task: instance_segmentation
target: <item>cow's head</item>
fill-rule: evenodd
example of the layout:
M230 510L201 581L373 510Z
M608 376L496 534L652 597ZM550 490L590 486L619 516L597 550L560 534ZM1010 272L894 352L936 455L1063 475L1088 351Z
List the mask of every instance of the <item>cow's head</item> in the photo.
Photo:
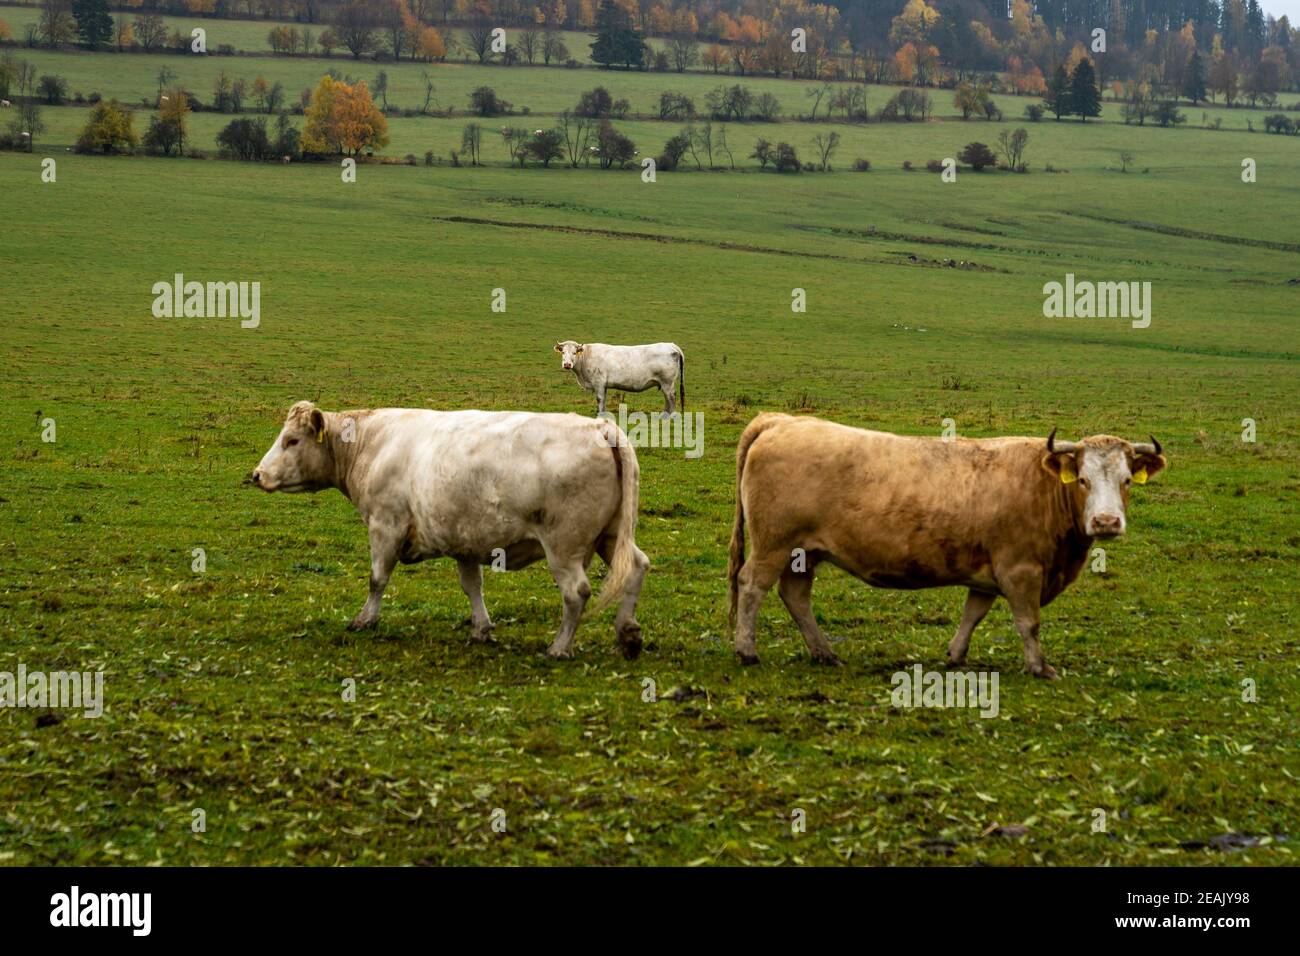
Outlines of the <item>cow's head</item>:
M565 370L570 370L574 368L578 357L583 353L585 346L572 340L557 342L554 347L555 351L560 353L562 357L562 368Z
M279 435L249 478L251 483L265 491L305 492L320 490L330 486L333 472L330 447L325 441L326 424L323 412L310 401L300 401L291 408Z
M1078 442L1056 442L1054 428L1047 440L1042 466L1069 488L1079 506L1076 513L1081 516L1081 531L1090 537L1109 538L1124 534L1126 527L1126 513L1131 483L1141 484L1167 466L1159 443L1153 436L1150 443L1132 443L1116 437L1104 435L1090 437Z

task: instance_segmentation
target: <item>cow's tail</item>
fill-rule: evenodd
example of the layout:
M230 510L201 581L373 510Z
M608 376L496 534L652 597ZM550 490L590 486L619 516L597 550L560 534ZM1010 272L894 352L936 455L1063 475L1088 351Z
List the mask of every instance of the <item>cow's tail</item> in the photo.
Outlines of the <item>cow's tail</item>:
M769 414L764 414L755 418L745 429L738 444L736 456L736 502L727 573L730 595L729 622L734 625L738 606L739 573L745 562L745 520L742 493L742 482L745 465L750 446L760 435L784 416Z
M679 409L684 415L685 411L684 361L684 354L678 346L676 352L676 356L679 372L678 377Z
M608 420L601 420L603 433L616 457L620 483L621 499L617 521L616 540L608 574L591 608L593 612L601 610L623 594L636 569L636 557L635 530L637 522L639 502L639 466L635 451L629 439L616 424Z

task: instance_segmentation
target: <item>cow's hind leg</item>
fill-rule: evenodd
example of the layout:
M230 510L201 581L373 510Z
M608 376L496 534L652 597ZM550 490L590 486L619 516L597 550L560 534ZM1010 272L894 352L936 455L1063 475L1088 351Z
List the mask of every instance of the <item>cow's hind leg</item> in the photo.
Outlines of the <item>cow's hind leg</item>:
M486 608L482 591L483 578L481 565L474 559L457 559L460 583L471 604L472 624L472 636L475 641L486 642L491 637L493 626Z
M778 586L778 593L799 629L815 663L836 664L841 663L818 625L813 611L811 598L814 576L811 569L799 573L787 568L782 574Z
M547 556L551 572L561 592L563 603L563 616L560 628L547 652L552 658L567 658L572 656L572 642L584 608L591 594L591 589L586 572L584 554L571 557L556 555L548 549Z
M665 408L660 418L667 419L674 413L676 404L673 389L673 382L671 380L664 382L659 382L659 386L664 396L665 402Z
M955 635L948 646L948 666L952 667L965 665L967 651L972 633L987 614L996 599L997 595L972 589L968 591L961 621Z
M787 560L783 552L760 557L756 549L742 567L738 576L739 593L735 638L735 651L743 664L758 664L755 634L757 613L767 593L780 578Z
M368 599L359 613L348 626L349 630L356 631L371 628L377 624L383 595L392 572L397 562L401 539L401 535L393 531L383 522L376 520L371 524L369 534L371 554L371 567Z
M633 546L634 571L622 594L615 621L616 637L625 658L631 660L639 656L642 646L642 630L635 616L636 607L645 577L650 567L650 560L640 549ZM597 551L608 566L611 562L617 539L610 536L602 537Z

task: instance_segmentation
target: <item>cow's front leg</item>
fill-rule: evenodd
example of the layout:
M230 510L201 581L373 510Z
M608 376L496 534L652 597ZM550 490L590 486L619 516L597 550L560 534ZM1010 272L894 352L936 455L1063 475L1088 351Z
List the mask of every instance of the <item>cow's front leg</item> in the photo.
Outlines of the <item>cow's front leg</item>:
M973 590L968 591L961 621L955 635L948 646L948 666L953 667L965 665L967 651L972 633L987 614L996 599L996 595L990 593Z
M475 560L457 559L460 583L471 604L472 624L472 636L475 641L486 642L491 637L493 626L487 611L482 592L483 575L481 565Z
M371 556L371 569L369 583L369 596L363 608L348 626L349 630L356 631L374 627L378 621L383 594L397 561L402 536L382 521L372 520L369 530Z
M603 416L606 409L606 384L603 382L597 382L594 387L597 400L597 417Z
M1040 622L1040 600L1042 581L1040 570L1016 574L1011 580L1011 587L1007 589L1006 595L1012 611L1015 624L1022 638L1026 666L1033 675L1047 679L1059 679L1057 671L1044 660L1039 638Z

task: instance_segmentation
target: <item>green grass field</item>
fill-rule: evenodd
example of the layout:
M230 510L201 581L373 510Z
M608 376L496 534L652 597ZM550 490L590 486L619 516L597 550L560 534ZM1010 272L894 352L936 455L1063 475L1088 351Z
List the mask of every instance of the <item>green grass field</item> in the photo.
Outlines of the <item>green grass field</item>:
M870 156L871 174L669 173L647 185L633 172L363 166L347 185L336 167L78 156L63 152L85 111L48 109L50 153L0 154L0 292L7 368L0 387L0 668L105 670L105 714L98 720L0 709L0 862L22 864L447 863L1292 864L1297 823L1300 425L1295 413L1300 352L1299 164L1294 138L1046 122L1030 128L1030 175L960 172L956 184L899 165L939 157L1004 126L953 122L846 129L837 166ZM1001 602L973 638L970 666L1001 672L1001 715L890 706L891 674L917 663L938 670L961 610L960 591L877 591L832 570L819 577L815 605L845 667L816 668L775 594L760 616L760 667L740 668L731 652L723 574L734 502L734 444L759 410L800 410L863 426L935 436L950 417L962 435L1111 433L1163 441L1170 469L1133 493L1129 534L1043 614L1043 650L1065 679L1049 684L1023 674L1019 639ZM687 408L705 412L705 456L643 448L640 544L654 562L638 612L649 646L631 665L615 652L611 611L584 623L574 662L544 657L561 608L545 568L486 578L496 643L471 644L466 604L449 561L398 569L377 633L344 632L365 597L366 532L341 495L266 496L241 486L298 398L335 409L381 405L591 411L591 399L563 374L550 344L562 338L616 342L675 340L686 350ZM151 286L180 272L193 279L261 282L261 327L226 319L154 319ZM1042 285L1065 277L1152 282L1152 321L1044 318ZM73 85L140 100L159 59L55 54L82 71ZM594 73L492 70L506 99L562 109ZM394 120L392 154L447 148L461 121ZM1197 846L1230 831L1266 837L1256 848L1222 852ZM645 153L676 126L627 123ZM227 118L198 115L195 135L210 138ZM804 144L816 130L790 122L780 134ZM1120 148L1150 172L1116 173ZM766 127L734 128L736 153ZM57 183L40 182L43 156L57 158ZM1258 183L1241 183L1242 158L1258 161ZM507 313L490 312L491 289L507 290ZM794 287L807 290L807 314L790 313ZM1027 824L1025 836L996 836L995 825ZM807 811L807 832L790 832L794 809ZM206 572L191 571L193 548L206 550ZM1257 442L1241 441L1244 418L1257 422ZM44 419L56 420L57 442L41 441ZM206 833L191 832L193 810L206 811Z

